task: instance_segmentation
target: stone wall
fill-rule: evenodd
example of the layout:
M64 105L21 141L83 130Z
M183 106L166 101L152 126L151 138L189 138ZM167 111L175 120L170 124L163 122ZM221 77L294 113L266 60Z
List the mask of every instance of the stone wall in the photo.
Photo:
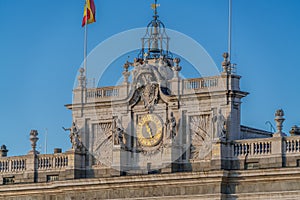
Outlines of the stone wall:
M210 171L211 172L194 172L151 175L129 176L109 178L93 179L84 179L68 181L58 181L49 183L29 184L24 184L0 186L0 199L18 200L22 199L49 200L60 200L70 199L74 200L91 199L188 199L277 199L300 199L300 168L280 168L278 169L256 170Z

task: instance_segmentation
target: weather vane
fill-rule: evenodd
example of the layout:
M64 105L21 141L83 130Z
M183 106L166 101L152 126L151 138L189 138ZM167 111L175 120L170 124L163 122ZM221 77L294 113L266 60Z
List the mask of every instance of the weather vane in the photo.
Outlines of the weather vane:
M157 8L160 7L160 4L157 4L157 0L155 0L155 3L153 4L151 4L151 8L154 10L155 14L156 16L157 14Z

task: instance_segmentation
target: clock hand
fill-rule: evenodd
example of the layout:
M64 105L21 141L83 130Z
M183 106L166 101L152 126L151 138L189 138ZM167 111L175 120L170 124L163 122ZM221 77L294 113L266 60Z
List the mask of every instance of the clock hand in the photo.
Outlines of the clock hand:
M150 138L153 138L152 132L150 127L149 126L149 121L146 125L147 134L148 132L150 136Z

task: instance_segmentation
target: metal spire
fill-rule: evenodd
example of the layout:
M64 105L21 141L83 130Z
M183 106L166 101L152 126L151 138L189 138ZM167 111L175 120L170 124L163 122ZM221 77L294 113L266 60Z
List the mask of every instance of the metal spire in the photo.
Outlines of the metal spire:
M157 0L155 0L155 3L153 4L151 4L151 6L154 11L154 18L157 18L158 17L157 13L158 15L157 9L160 5L161 4L157 4Z
M161 57L166 58L171 58L172 56L170 51L169 53L169 41L170 39L166 33L165 26L158 18L159 18L157 9L160 5L161 4L157 4L157 0L155 0L154 4L151 4L151 7L154 11L154 15L152 20L151 21L147 26L146 34L145 35L142 39L142 49L139 55L139 58L143 59L156 58L156 59Z

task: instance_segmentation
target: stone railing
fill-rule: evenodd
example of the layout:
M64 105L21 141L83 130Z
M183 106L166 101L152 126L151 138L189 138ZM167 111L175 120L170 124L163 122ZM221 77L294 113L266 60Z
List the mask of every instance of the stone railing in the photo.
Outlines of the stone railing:
M187 79L183 81L184 87L184 89L192 89L194 90L206 88L218 87L218 83L219 79L218 77L214 77L210 78L203 78L191 79Z
M96 88L88 89L87 92L87 97L88 99L95 98L104 98L119 97L120 95L120 89L122 89L118 86L116 87L110 87Z
M253 156L270 155L272 152L272 142L270 138L266 138L268 139L262 139L256 140L258 139L244 140L237 140L232 143L232 148L233 155L234 157L243 156Z
M16 172L25 171L26 169L26 163L27 159L26 158L18 157L13 157L9 158L1 158L0 161L0 173L12 172Z
M13 157L8 157L0 158L0 173L11 173L25 171L29 169L33 168L33 163L37 163L37 168L35 168L39 170L48 169L60 169L65 168L69 166L73 166L75 164L69 163L73 160L74 156L74 155L70 153L65 153L61 154L45 154L37 155L36 157L36 161L34 161L34 156L32 155L28 155Z
M68 155L64 155L65 154L61 155L38 155L38 169L48 169L63 168L67 167L69 164L69 160Z
M287 154L292 153L299 153L300 151L300 137L298 136L293 136L289 137L285 137L284 140L285 146L284 144L284 149Z
M216 92L230 90L238 90L239 88L239 79L237 78L232 78L228 80L223 76L213 76L211 77L199 78L185 79L181 81L181 85L182 86L178 87L182 89L182 94L192 94L206 92ZM226 84L228 83L228 89L226 85Z
M85 93L86 95L86 99L88 103L98 102L111 100L118 99L116 100L122 99L127 97L128 87L127 85L119 85L121 86L110 87L90 88L86 89L88 90L75 89L73 92L74 96L73 97L73 104L82 103L82 100L85 99Z

